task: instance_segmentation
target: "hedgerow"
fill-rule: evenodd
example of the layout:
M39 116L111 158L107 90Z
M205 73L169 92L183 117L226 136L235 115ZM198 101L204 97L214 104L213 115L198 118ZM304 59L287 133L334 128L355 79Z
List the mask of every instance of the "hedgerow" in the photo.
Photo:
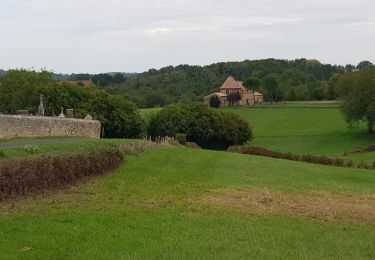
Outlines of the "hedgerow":
M0 160L0 201L11 198L32 193L39 193L47 190L64 187L83 179L104 174L114 170L122 164L125 155L140 152L155 144L145 140L130 144L102 144L93 146L88 149L72 153L63 153L35 155L27 157L17 157Z
M244 154L254 155L274 158L305 162L310 163L342 167L352 167L366 169L375 169L375 162L370 164L362 162L359 164L355 164L350 160L344 160L340 158L332 158L325 156L302 155L272 151L264 148L258 147L232 146L227 149L227 151L232 152L236 152Z

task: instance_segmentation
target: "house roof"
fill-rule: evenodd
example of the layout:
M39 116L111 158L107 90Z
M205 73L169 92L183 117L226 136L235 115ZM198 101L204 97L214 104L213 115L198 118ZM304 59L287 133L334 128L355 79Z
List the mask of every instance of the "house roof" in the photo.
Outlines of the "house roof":
M237 81L233 78L235 77L229 76L221 87L220 89L240 89L245 90L247 89L243 86L243 82L241 81Z

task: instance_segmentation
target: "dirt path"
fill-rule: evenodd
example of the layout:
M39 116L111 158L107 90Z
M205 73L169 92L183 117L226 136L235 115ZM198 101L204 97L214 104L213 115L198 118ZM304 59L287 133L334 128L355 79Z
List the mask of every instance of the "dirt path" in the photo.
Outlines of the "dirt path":
M293 194L295 195L268 191L261 191L251 190L247 191L227 190L223 190L213 195L208 195L201 198L200 202L204 204L216 207L233 208L245 214L260 214L267 213L293 216L297 215L309 218L318 219L326 221L337 221L357 223L375 225L375 195L354 195L332 194L328 193L324 194Z

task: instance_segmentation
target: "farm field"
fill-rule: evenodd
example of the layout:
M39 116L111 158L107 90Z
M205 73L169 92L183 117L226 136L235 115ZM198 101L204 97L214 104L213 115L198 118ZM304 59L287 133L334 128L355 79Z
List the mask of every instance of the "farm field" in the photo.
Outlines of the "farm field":
M263 147L275 151L288 152L300 154L307 154L333 156L342 156L344 152L352 149L356 147L364 147L375 143L375 136L366 134L366 128L364 124L356 128L349 128L342 118L340 111L337 107L320 107L319 102L316 107L282 107L228 108L226 110L238 113L249 121L253 128L255 139L248 145Z
M375 203L375 176L372 171L330 167L230 153L172 147L152 150L128 158L124 166L113 174L97 178L66 190L0 204L0 251L3 259L23 258L30 259L107 259L111 258L152 259L189 259L216 258L247 259L251 258L274 259L296 258L301 259L373 259L375 255Z
M223 110L230 111L237 113L249 122L253 129L254 135L254 139L247 145L261 147L276 151L300 154L325 155L332 157L341 157L354 160L358 162L362 161L373 162L371 154L359 154L343 157L345 151L349 151L354 148L361 147L365 147L371 144L375 144L375 136L366 134L366 127L364 124L355 128L349 128L343 119L338 106L338 102L300 102L291 102L275 104L271 105L267 104L254 107L242 107L222 108ZM153 113L158 112L159 108L152 109L141 109L142 114L146 119Z

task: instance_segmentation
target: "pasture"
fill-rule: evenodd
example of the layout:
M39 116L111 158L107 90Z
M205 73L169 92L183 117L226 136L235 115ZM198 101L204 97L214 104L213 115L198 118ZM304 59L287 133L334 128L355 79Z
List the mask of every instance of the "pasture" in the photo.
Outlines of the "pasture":
M276 151L303 154L322 155L338 157L342 157L345 152L357 147L364 147L375 143L375 136L366 134L366 125L361 125L357 127L351 128L345 123L337 106L326 107L317 103L306 106L295 107L297 105L272 106L268 106L244 108L227 108L226 110L237 113L248 120L253 128L254 134L254 139L247 145L262 147ZM361 155L357 155L357 160L360 160Z
M343 259L348 258L370 259L375 257L375 217L374 212L375 176L372 171L328 167L281 160L220 152L171 147L152 150L136 156L129 157L121 169L110 175L97 178L77 186L49 194L1 204L0 227L0 249L3 258L54 259L107 259L111 258L152 259L182 259L223 258L238 259L261 258L265 259L286 258L312 259L323 258Z
M136 259L375 259L375 171L327 166L233 153L170 146L154 148L138 155L126 155L124 165L114 172L85 180L69 187L8 201L0 202L0 247L1 257L7 259ZM226 109L241 115L249 121L253 127L255 139L247 145L264 147L276 151L344 157L343 153L356 147L365 147L374 142L374 136L366 135L364 126L354 129L348 128L343 120L336 105L311 104L300 107L295 103L284 105ZM23 144L38 144L38 153L68 153L106 142L111 143L130 142L126 140L98 140L80 139L70 142L59 139L59 143L44 138L36 139L1 140L0 146L20 146L3 150L7 157L28 156ZM354 161L374 161L374 152L347 155ZM147 110L142 113L147 116L151 112Z

